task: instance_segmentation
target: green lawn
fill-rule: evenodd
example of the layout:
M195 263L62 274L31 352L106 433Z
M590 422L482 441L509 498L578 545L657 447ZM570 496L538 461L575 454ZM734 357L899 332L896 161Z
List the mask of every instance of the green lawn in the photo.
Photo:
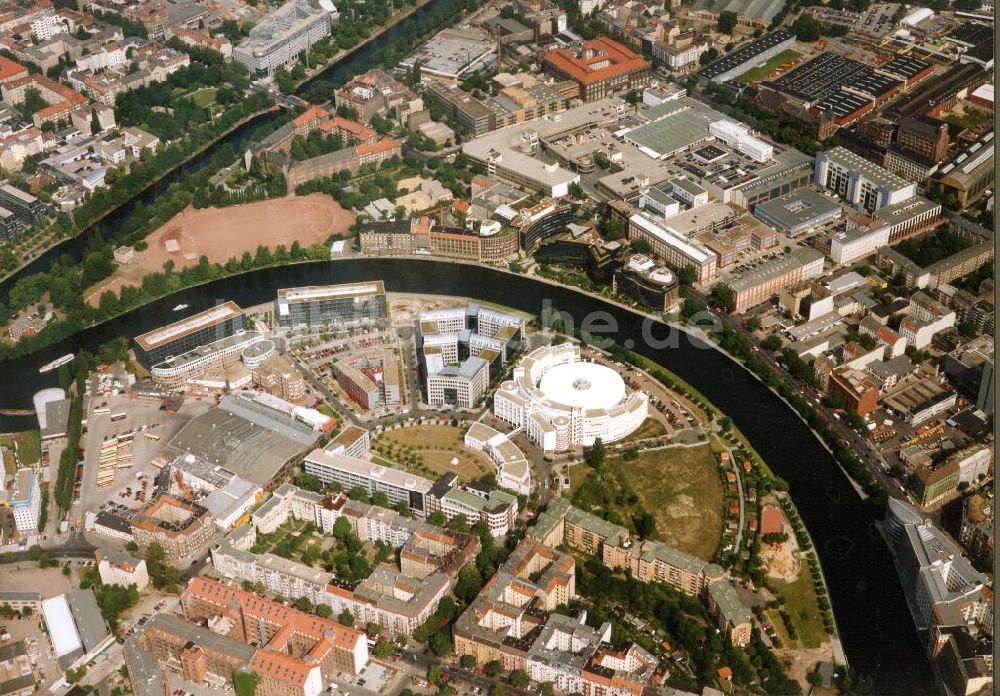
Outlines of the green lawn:
M780 53L769 60L763 65L750 70L736 78L737 83L745 84L766 78L771 73L782 65L793 61L802 55L794 50L789 49Z
M0 444L13 450L16 440L19 460L22 466L31 466L39 463L41 456L40 435L38 431L25 431L0 437Z
M768 585L785 603L785 610L796 629L798 637L806 648L815 648L824 642L827 638L812 579L808 564L803 563L799 576L792 584L777 580L769 580Z
M194 92L189 95L198 107L205 107L215 102L216 97L218 90L217 88L208 87Z

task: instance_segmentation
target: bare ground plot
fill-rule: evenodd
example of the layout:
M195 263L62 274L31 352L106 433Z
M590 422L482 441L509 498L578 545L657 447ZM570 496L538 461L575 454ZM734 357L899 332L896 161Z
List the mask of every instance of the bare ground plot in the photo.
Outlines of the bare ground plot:
M240 258L244 252L254 253L262 244L273 250L280 244L289 249L296 240L303 248L325 240L332 235L347 233L355 218L354 214L341 208L330 196L317 193L305 196L293 196L223 208L196 209L190 206L146 237L148 249L137 253L138 260L116 272L108 281L94 288L86 300L95 305L101 293L109 289L118 292L123 285L138 284L146 273L160 271L168 260L173 260L176 269L197 265L203 254L211 262L225 263L232 257Z
M492 464L485 455L464 446L461 428L449 425L426 424L412 426L386 432L379 437L373 448L388 461L421 475L456 473L462 481L472 480L493 472ZM457 464L452 463L457 458Z
M63 575L61 565L57 567L41 569L33 562L26 561L5 566L0 576L0 591L10 591L30 589L35 589L41 592L43 599L47 599L75 589L71 577Z
M721 536L723 527L723 490L715 459L710 448L706 445L692 448L676 447L642 452L637 460L629 461L620 458L613 460L613 465L640 498L644 508L656 517L657 536L663 541L681 550L706 560L713 558Z

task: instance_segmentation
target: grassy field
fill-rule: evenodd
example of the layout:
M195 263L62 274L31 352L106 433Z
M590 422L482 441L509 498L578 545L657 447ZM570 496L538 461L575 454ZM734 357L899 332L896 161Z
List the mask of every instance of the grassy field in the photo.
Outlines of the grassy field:
M23 432L0 436L0 444L8 448L13 450L16 441L19 460L22 466L29 466L37 464L41 458L40 435L38 431L25 431Z
M493 465L484 455L464 446L461 428L449 425L417 425L386 432L378 438L375 450L382 445L384 459L419 475L455 473L465 482L493 472ZM451 464L454 459L458 460L458 464Z
M630 441L636 441L649 438L659 437L668 433L667 432L662 422L649 416L638 429L627 438Z
M190 97L196 105L203 108L215 102L218 89L209 87L197 91L191 94Z
M963 129L976 127L985 121L991 120L991 114L972 108L963 110L956 109L942 117L943 121Z
M612 465L638 495L644 507L656 517L657 538L681 550L706 560L713 558L721 536L723 527L723 489L715 458L708 445L691 448L677 447L640 453L638 460L626 461L620 458L613 460Z
M768 580L768 586L785 602L785 610L796 629L798 637L806 648L816 648L828 638L824 628L812 577L807 564L803 563L802 570L795 582L789 583L776 580Z
M793 50L788 49L780 53L769 60L763 65L758 67L753 68L735 79L742 84L747 84L754 81L764 79L783 64L792 62L801 56L801 54Z
M676 447L642 452L636 460L626 460L621 457L609 457L599 473L582 463L566 469L570 482L569 496L579 508L599 514L604 510L612 521L634 529L633 522L644 510L654 516L656 527L652 537L705 560L712 560L721 537L723 525L722 510L723 492L715 458L708 445L691 448Z

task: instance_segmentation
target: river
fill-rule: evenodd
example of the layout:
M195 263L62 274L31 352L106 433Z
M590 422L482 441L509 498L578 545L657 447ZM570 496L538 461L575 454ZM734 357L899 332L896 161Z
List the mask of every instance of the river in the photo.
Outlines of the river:
M245 307L273 300L278 287L384 279L388 291L473 297L537 314L546 303L572 315L577 325L596 311L616 325L615 331L604 334L660 363L696 388L731 418L774 471L789 483L791 496L813 538L826 576L839 629L850 665L876 678L876 693L937 694L923 648L919 642L890 555L869 513L833 459L796 415L770 391L723 354L680 332L657 323L653 335L659 339L671 335L676 347L652 349L642 337L640 317L627 310L575 291L500 271L426 259L348 259L262 269L182 291L83 332L43 352L0 365L6 380L0 392L0 408L30 407L33 392L56 383L56 372L38 375L37 366L67 352L94 348L115 336L134 336L176 317L171 310L178 302L190 305L187 314L203 310L220 301L231 299ZM0 417L0 432L37 426L33 417Z

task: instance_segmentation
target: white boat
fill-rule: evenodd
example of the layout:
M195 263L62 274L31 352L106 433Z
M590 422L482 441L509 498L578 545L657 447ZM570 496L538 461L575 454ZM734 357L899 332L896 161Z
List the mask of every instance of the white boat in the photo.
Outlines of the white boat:
M175 312L183 310L189 307L189 305L187 304L180 304L176 306L171 310Z
M71 353L63 356L44 365L39 368L39 373L46 373L72 361L75 357L75 355Z

